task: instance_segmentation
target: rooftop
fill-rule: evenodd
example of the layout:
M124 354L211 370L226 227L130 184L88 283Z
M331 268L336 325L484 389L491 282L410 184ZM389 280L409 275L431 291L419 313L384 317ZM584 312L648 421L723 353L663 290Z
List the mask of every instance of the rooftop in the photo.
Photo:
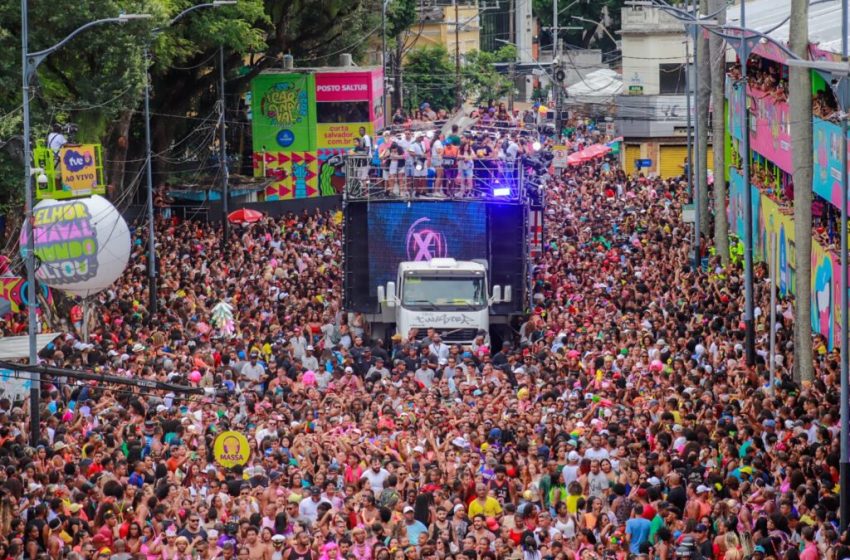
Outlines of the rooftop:
M809 10L809 42L821 50L836 53L841 53L841 0L811 0ZM763 32L768 31L790 16L791 0L751 0L746 3L746 27ZM768 35L787 46L789 35L789 24L787 21ZM740 26L740 5L734 5L727 8L727 24L733 26Z

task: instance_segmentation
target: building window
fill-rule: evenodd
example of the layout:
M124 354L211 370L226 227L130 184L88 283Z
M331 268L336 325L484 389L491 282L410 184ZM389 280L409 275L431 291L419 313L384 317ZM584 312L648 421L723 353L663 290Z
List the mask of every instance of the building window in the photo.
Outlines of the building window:
M683 64L659 64L659 71L660 76L659 81L659 90L660 94L677 95L682 95L686 93L686 66Z

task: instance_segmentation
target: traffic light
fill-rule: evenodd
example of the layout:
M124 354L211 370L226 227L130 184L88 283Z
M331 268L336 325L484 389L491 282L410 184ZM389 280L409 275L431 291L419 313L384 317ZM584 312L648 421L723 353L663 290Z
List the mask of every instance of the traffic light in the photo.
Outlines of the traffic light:
M563 85L566 78L566 72L561 63L560 62L556 62L553 68L554 68L553 76L555 80L558 84Z

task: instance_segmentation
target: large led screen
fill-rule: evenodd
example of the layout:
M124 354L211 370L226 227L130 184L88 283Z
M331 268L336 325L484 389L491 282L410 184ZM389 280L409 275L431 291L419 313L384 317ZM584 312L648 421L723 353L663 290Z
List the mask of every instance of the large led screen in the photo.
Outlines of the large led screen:
M373 292L377 287L395 279L399 262L408 261L427 261L433 258L454 258L459 260L488 259L485 205L478 203L441 201L437 202L385 203L370 204L368 211L368 235L370 284Z

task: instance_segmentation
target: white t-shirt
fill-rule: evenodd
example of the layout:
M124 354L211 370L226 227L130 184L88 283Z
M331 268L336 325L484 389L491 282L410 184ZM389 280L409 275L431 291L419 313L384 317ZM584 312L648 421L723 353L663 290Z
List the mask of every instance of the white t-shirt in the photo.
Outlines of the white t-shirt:
M252 381L259 381L264 374L265 370L263 366L258 362L252 365L250 361L244 364L241 369L241 375L247 378Z
M609 452L606 448L602 448L596 449L590 448L585 451L584 458L592 460L600 460L609 458Z
M377 496L382 492L384 481L391 475L386 469L382 468L376 473L372 468L368 468L360 478L367 480L373 493Z
M566 487L569 487L570 484L578 479L579 471L579 466L567 464L564 467L562 471L562 476Z
M314 523L317 521L318 513L318 506L323 502L329 503L326 499L321 499L316 503L312 498L308 496L299 502L299 515L308 519Z

